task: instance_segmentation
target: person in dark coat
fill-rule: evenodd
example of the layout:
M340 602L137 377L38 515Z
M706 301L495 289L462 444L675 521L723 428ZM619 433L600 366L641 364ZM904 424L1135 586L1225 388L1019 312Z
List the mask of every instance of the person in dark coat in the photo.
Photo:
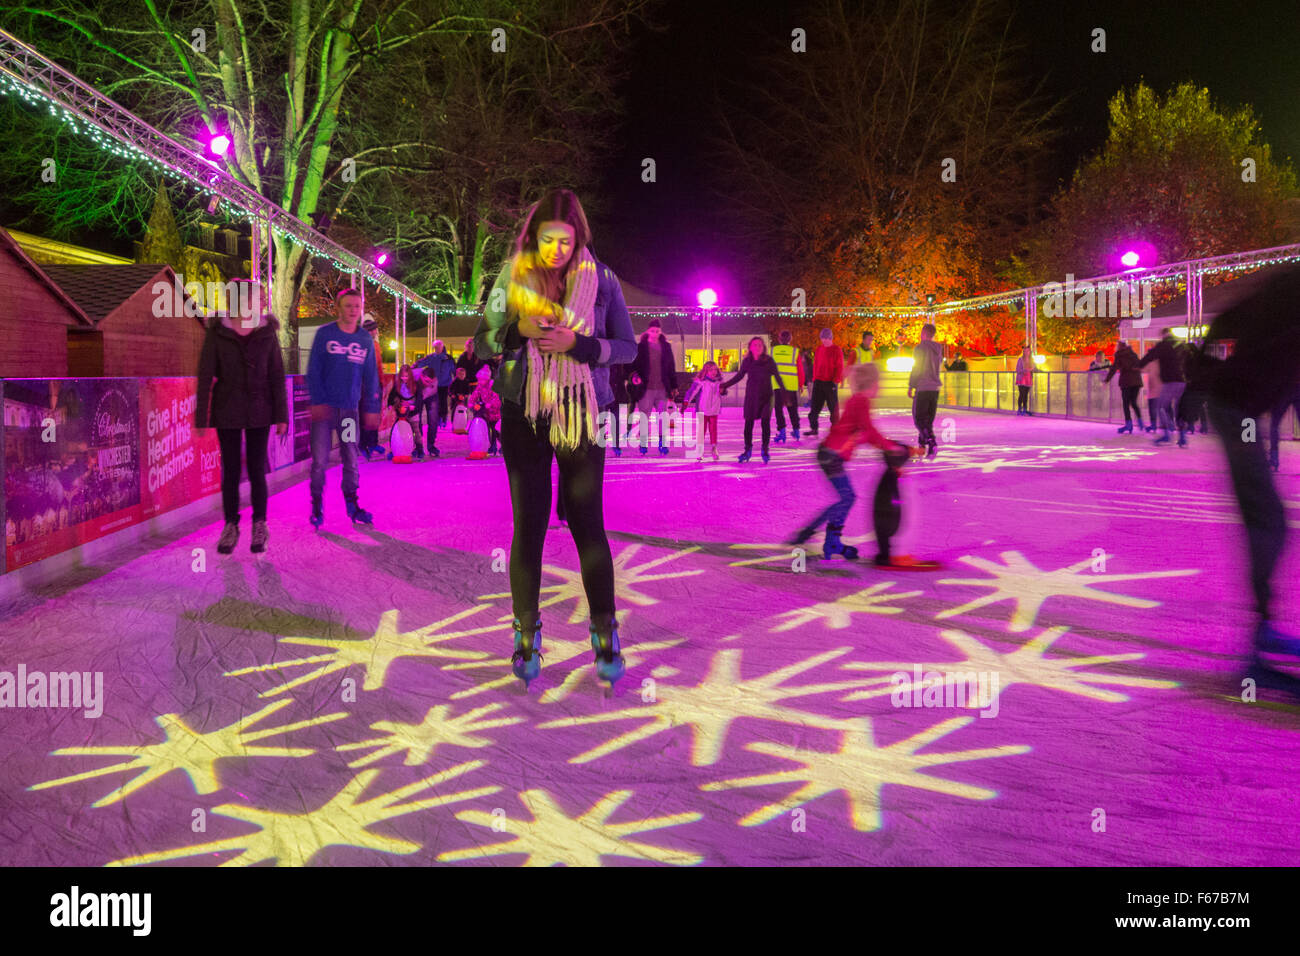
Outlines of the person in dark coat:
M1290 665L1300 664L1300 638L1282 632L1275 622L1271 580L1285 542L1287 524L1283 504L1274 485L1262 443L1256 440L1257 417L1279 406L1300 379L1300 265L1280 268L1262 287L1215 318L1205 342L1234 341L1231 357L1221 363L1203 351L1193 376L1209 395L1210 418L1223 444L1247 536L1251 586L1254 593L1256 615L1251 672L1258 682L1282 686L1293 693L1300 694L1300 680L1276 669L1263 655L1279 655ZM1246 422L1256 423L1256 428L1246 428Z
M757 336L750 340L746 357L742 360L737 374L722 384L721 393L725 396L726 390L745 377L746 383L744 406L745 425L744 429L745 451L737 460L742 463L748 461L752 456L754 422L761 419L761 457L765 464L770 460L769 449L773 392L772 380L780 372L775 362L767 352L762 338Z
M478 369L485 363L477 357L474 350L473 339L468 339L465 344L465 349L456 360L455 365L457 369L464 368L466 373L465 378L472 383L477 383Z
M1118 429L1118 433L1133 433L1133 420L1136 419L1138 431L1143 430L1143 424L1137 399L1143 384L1138 355L1126 342L1121 340L1117 345L1114 362L1103 382L1108 383L1118 374L1125 419L1125 425Z
M278 334L279 322L269 310L265 292L259 288L255 317L215 316L209 321L199 361L195 426L200 430L216 427L221 457L223 510L225 523L218 545L218 553L231 554L239 537L239 484L246 461L252 508L252 535L249 549L257 554L266 550L268 492L266 476L269 429L274 424L280 436L287 432L286 381ZM241 461L241 443L245 452Z
M1280 457L1279 444L1281 423L1289 407L1292 410L1297 420L1300 420L1300 379L1289 392L1285 395L1280 404L1274 406L1270 413L1270 435L1269 458L1272 469L1277 472L1280 468Z
M1159 418L1159 424L1163 431L1163 435L1155 440L1155 444L1162 444L1171 440L1173 428L1177 427L1179 431L1179 447L1185 447L1187 443L1184 430L1175 417L1178 405L1186 386L1184 367L1185 360L1182 348L1170 329L1162 329L1162 339L1139 361L1139 368L1144 367L1153 361L1158 361L1159 374L1162 384L1156 403L1155 413Z
M676 365L671 345L662 332L659 319L652 319L639 341L637 355L629 370L630 393L635 395L637 408L646 418L640 429L648 429L650 413L659 413L659 450L662 455L669 454L663 432L662 416L669 401L675 401L678 396ZM647 454L647 446L643 440L640 453Z
M1189 342L1181 348L1184 359L1184 375L1186 386L1176 411L1181 428L1185 427L1188 435L1195 433L1198 423L1202 434L1208 432L1207 397L1200 382L1194 380L1194 369L1202 363L1203 357L1200 353L1203 348Z

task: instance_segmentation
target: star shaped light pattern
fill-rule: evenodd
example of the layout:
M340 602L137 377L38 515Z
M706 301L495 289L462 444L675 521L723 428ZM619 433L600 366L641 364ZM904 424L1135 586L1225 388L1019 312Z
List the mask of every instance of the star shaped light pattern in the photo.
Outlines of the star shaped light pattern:
M631 565L631 560L641 548L641 544L630 544L613 559L617 596L624 601L640 606L647 606L659 603L656 599L638 591L636 587L648 582L704 574L704 568L654 574L647 573L669 562L698 551L700 547L691 547L636 565ZM543 564L543 572L563 579L561 584L543 586L540 590L544 598L540 603L538 610L572 600L576 603L567 623L575 623L588 619L590 612L580 571ZM482 596L478 600L492 600L511 597L510 591ZM513 614L507 614L498 619L502 621L512 620Z
M929 744L977 719L972 717L956 717L940 723L916 735L883 747L876 744L869 717L856 719L854 727L842 733L839 751L816 751L770 742L752 742L745 749L796 762L798 768L703 784L703 791L718 791L796 782L800 786L785 800L760 807L739 821L741 826L757 826L830 793L843 792L848 799L853 828L861 832L881 829L881 789L889 783L973 799L991 799L998 794L990 789L934 777L922 772L925 768L992 757L1024 754L1032 748L1022 745L922 754L918 752Z
M1035 624L1038 612L1047 599L1054 597L1080 598L1129 607L1150 608L1159 606L1160 602L1095 590L1096 585L1113 582L1177 577L1198 574L1195 569L1120 574L1088 573L1084 570L1093 563L1093 558L1087 558L1067 567L1051 571L1038 569L1018 551L1001 552L1002 564L972 556L963 556L958 560L995 576L991 579L942 579L937 583L942 584L994 588L994 593L937 614L938 619L950 618L985 606L1010 600L1016 603L1008 629L1013 632L1024 632Z
M371 729L382 732L383 736L360 742L338 746L339 752L373 748L373 753L353 761L348 765L355 768L378 761L393 754L406 753L405 764L411 766L427 763L438 747L456 747L479 748L489 746L494 742L489 738L475 735L481 731L523 722L523 717L502 717L483 719L506 707L503 703L492 703L455 717L450 716L450 705L441 705L431 708L422 722L410 725L393 721L380 721L371 725Z
M411 632L402 632L397 625L399 611L391 610L384 613L373 636L362 640L340 640L312 637L283 637L280 643L332 648L331 652L308 657L257 665L228 672L225 676L231 677L304 665L319 665L310 671L260 694L263 698L281 694L301 685L353 666L365 667L364 690L373 691L383 686L389 666L398 658L452 658L462 660L476 660L488 657L486 652L444 648L440 644L457 638L500 630L496 624L467 630L441 633L442 629L489 606L479 605Z
M847 662L842 669L860 671L888 671L913 676L918 666L922 673L940 674L943 686L966 681L969 674L997 674L996 698L1014 685L1023 684L1061 691L1105 702L1122 702L1130 699L1124 693L1091 686L1095 684L1156 688L1172 688L1178 686L1175 681L1078 671L1082 667L1141 659L1145 654L1132 653L1075 657L1046 657L1047 651L1069 630L1065 627L1054 627L1043 631L1026 644L1008 653L999 652L960 630L944 630L941 635L964 653L964 660L953 662ZM846 701L891 695L896 690L910 693L917 682L910 678L905 684L855 691L844 697ZM970 694L965 704L969 707L981 707L985 704Z
M585 674L595 674L594 657L590 642L559 639L543 633L543 678L554 677L557 673L564 672L563 680L558 686L550 687L539 696L539 701L544 704L556 703L567 698L577 691ZM504 669L507 673L469 689L458 691L450 695L450 699L459 700L516 684L518 680L510 670L510 659L503 656L492 660L445 665L444 670ZM624 639L622 652L627 670L632 670L645 662L647 653L680 645L685 639L646 642L636 641L628 642ZM561 666L571 661L579 661L577 665L562 671ZM619 628L626 630L626 621L622 621Z
M702 820L701 813L683 813L623 823L610 823L609 819L632 797L632 791L626 790L605 794L593 807L576 817L571 817L560 808L550 794L543 790L529 790L518 795L532 820L515 821L480 811L462 811L455 816L461 821L495 829L505 823L505 829L514 839L473 849L444 852L437 857L441 863L503 855L526 854L525 866L550 866L562 863L571 866L600 866L601 856L618 856L679 865L696 865L704 858L698 854L654 846L626 839L628 836Z
M235 850L243 851L220 865L225 866L251 865L272 859L282 866L306 866L319 851L329 846L349 846L402 855L411 854L422 848L418 844L369 831L371 825L426 809L462 802L496 793L502 788L491 786L401 803L408 798L431 790L443 783L486 765L484 761L472 761L454 766L391 792L361 802L361 795L380 770L372 769L361 772L323 806L303 814L278 813L239 804L222 804L211 812L256 825L256 832L181 848L139 855L112 862L109 866L139 865Z
M773 628L772 632L783 632L821 619L828 628L844 629L852 626L852 614L857 613L884 614L889 615L902 613L903 608L886 606L886 602L921 596L922 590L889 594L885 593L895 582L881 582L831 602L824 602L785 612L780 616L786 618L784 622Z
M130 760L34 785L29 790L40 790L129 770L142 771L92 805L100 807L119 801L175 769L187 773L197 793L206 794L220 789L214 765L218 759L238 757L306 757L316 752L313 748L250 746L257 740L345 718L347 714L337 713L255 731L248 728L294 702L290 698L273 703L227 726L206 733L193 729L177 714L159 715L154 720L164 732L165 741L151 744L60 748L51 753L56 756L127 756Z
M840 690L873 686L879 682L874 679L781 687L782 682L849 652L849 647L835 649L758 677L743 679L740 672L741 648L728 648L715 653L705 680L691 687L659 683L656 688L657 703L586 716L559 719L538 725L543 729L577 726L623 720L646 720L641 726L572 759L570 763L586 763L672 728L691 726L694 736L691 758L694 767L717 763L732 722L743 717L780 721L799 725L838 729L844 727L844 720L798 711L780 705L782 700Z

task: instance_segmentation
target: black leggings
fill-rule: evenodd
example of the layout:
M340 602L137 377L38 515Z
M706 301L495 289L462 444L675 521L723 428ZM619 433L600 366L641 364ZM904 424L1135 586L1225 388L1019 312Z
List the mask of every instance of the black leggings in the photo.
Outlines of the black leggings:
M748 454L752 452L753 434L755 421L761 421L762 452L768 452L771 434L771 405L772 401L770 397L758 403L756 407L746 407L745 412L744 432L745 452Z
M246 459L250 488L253 521L266 521L268 493L266 478L268 441L270 425L257 428L218 428L217 432L221 457L222 471L221 485L224 517L227 523L238 523L240 504L239 488L243 466L241 459L241 441L246 433Z
M1121 386L1120 390L1126 423L1130 425L1135 418L1138 426L1142 427L1142 418L1138 403L1138 395L1141 390L1141 385L1136 386Z
M601 445L585 442L576 450L554 449L549 440L549 422L540 419L535 433L518 404L502 401L501 444L510 487L514 524L510 561L510 578L514 613L527 627L538 618L543 548L552 504L551 468L553 459L558 465L567 521L578 551L581 573L593 624L612 620L615 612L613 562L603 522L603 481L605 450Z
M1030 390L1030 386L1018 385L1018 390L1017 411L1027 411L1028 398Z

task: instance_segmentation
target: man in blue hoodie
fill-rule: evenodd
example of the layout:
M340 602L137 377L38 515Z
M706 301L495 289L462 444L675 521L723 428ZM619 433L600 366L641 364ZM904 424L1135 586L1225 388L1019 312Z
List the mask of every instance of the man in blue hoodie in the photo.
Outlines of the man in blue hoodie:
M359 487L358 442L362 428L378 428L381 408L379 381L372 336L358 327L363 311L362 297L356 289L344 289L336 298L337 321L322 326L316 333L308 363L307 380L311 401L311 438L312 464L310 484L312 500L311 523L318 528L323 522L323 496L325 477L335 431L339 434L343 467L342 488L349 517L356 523L373 524L373 515L359 506L357 496ZM358 406L363 420L358 422Z

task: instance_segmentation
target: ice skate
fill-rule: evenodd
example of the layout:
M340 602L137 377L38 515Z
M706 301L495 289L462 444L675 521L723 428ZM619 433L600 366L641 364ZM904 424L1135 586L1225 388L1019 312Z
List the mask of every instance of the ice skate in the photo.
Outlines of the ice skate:
M752 458L752 454L750 451L747 451L738 456L738 463L745 463Z
M239 537L239 528L237 522L227 522L224 527L218 543L217 549L220 554L227 555L232 553Z
M841 556L848 560L855 560L859 557L857 547L843 544L841 540L841 533L844 525L828 524L826 528L826 533L823 545L823 559L828 560L837 555Z
M361 524L368 526L373 526L373 515L369 512L361 507L357 501L348 502L347 511L349 518L353 521L354 525Z
M526 689L531 681L539 675L542 658L541 620L537 620L529 634L520 620L516 617L513 622L514 634L514 651L511 659L513 674L523 681Z
M617 624L612 622L608 627L599 629L593 624L590 629L591 642L595 658L596 670L599 677L612 685L624 675L626 668L625 661L621 654Z
M312 509L310 518L310 522L314 527L319 529L323 524L323 506L322 499L318 498L312 498Z
M786 429L783 427L778 429L776 435L773 439L773 443L784 443L786 440Z

